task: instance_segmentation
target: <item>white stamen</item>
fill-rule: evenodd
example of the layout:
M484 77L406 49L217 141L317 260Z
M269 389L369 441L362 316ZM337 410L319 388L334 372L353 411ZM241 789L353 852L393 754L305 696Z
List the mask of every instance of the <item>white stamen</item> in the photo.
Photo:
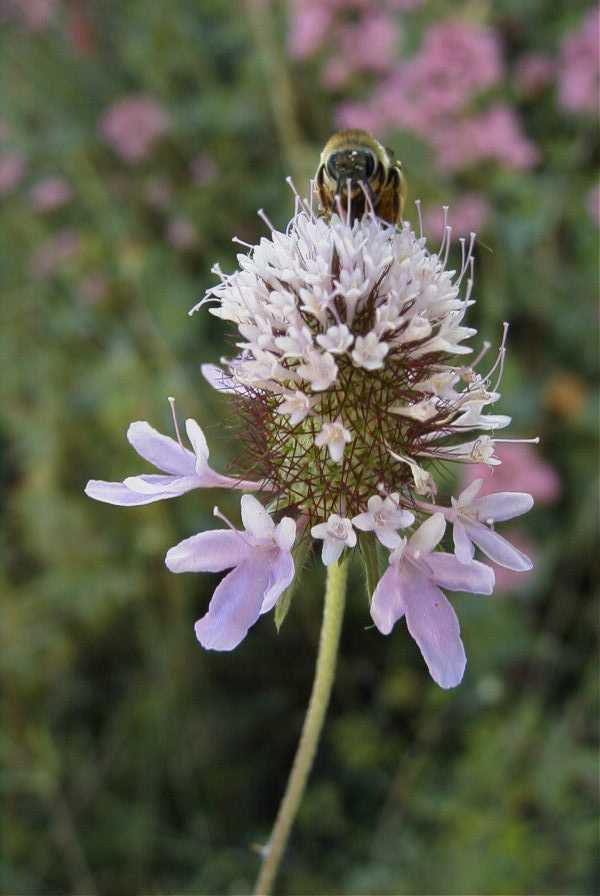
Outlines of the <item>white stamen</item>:
M420 238L423 238L424 230L423 225L423 221L421 205L421 200L417 199L414 203L417 209L419 224L420 234Z
M262 208L258 210L257 214L263 221L272 232L276 232L276 229L272 223L267 216Z
M175 406L176 402L174 397L170 396L169 395L168 399L171 409L172 416L175 430L178 442L180 447L185 451L182 441L179 428L177 419Z

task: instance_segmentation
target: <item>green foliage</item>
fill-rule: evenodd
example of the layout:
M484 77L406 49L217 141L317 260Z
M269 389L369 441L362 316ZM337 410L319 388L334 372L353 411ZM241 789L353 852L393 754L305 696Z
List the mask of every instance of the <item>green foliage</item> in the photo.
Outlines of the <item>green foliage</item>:
M227 402L202 382L198 365L229 351L224 325L204 311L188 320L187 310L213 281L212 264L235 265L234 233L252 244L265 232L255 210L262 207L283 227L294 205L284 179L291 169L276 140L272 90L244 14L223 1L61 4L48 28L31 32L15 21L2 22L0 53L2 152L19 152L28 164L24 180L1 200L0 578L2 713L0 739L2 826L0 889L5 893L247 893L258 865L252 845L266 840L293 754L310 685L320 623L323 577L319 563L307 566L290 618L279 633L264 619L232 655L205 654L194 639L193 623L204 611L217 577L170 575L162 562L168 546L211 525L214 502L233 519L240 509L230 495L194 492L176 501L123 510L86 500L82 490L88 478L119 479L142 468L123 436L130 421L141 419L169 432L168 395L176 395L180 416L195 416L207 431L215 467L224 471L239 449L228 436ZM358 563L353 571L339 673L326 735L280 882L280 893L593 894L600 884L596 852L597 773L595 748L594 589L598 580L595 472L597 230L585 206L599 156L597 129L587 121L560 111L551 90L538 101L518 100L528 136L538 145L542 162L529 173L479 169L453 178L433 170L430 156L404 134L390 134L392 145L405 147L411 194L441 204L467 188L483 190L494 212L477 261L475 324L495 343L504 318L512 322L502 410L514 414L515 432L541 435L543 454L561 475L562 495L555 504L537 508L519 528L537 544L537 573L519 593L456 599L470 664L462 687L448 694L435 688L402 624L386 639L371 627ZM147 93L162 103L170 118L169 131L139 165L127 164L99 137L98 121L111 103L129 93ZM554 4L508 2L489 7L490 23L501 30L509 55L528 49L555 51L562 34L579 20ZM333 107L310 64L289 63L309 172L331 127ZM59 174L70 182L74 200L44 215L32 207L29 190L39 179ZM41 274L40 247L66 229L78 235L78 250ZM197 230L191 245L177 248L168 241L169 225L184 215ZM216 173L199 182L189 167L199 154L210 158ZM449 3L421 7L416 22L447 14ZM149 198L159 178L168 184L164 203ZM89 32L87 44L74 25L78 9Z

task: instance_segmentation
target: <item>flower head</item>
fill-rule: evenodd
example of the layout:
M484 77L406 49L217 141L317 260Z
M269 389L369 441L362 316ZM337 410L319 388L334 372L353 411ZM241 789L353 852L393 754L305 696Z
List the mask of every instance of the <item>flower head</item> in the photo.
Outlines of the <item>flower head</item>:
M173 572L232 570L217 588L206 615L196 626L197 637L206 648L232 649L261 614L272 608L295 574L291 550L298 529L299 541L320 540L322 562L329 567L360 542L362 555L378 566L377 543L390 552L389 565L373 590L371 613L378 628L387 635L403 615L434 677L445 688L459 683L465 662L457 619L440 588L490 594L495 578L490 567L474 559L474 546L511 569L529 569L529 561L493 530L495 523L527 511L532 497L509 491L481 498L475 485L437 505L439 464L498 466L495 431L510 424L510 416L487 411L499 401L507 328L495 362L485 374L479 370L487 344L469 366L465 359L473 349L466 343L477 332L464 321L472 300L474 234L461 242L462 260L458 272L447 269L450 228L446 226L438 252L429 252L426 241L406 223L397 228L379 220L372 211L351 222L351 214L319 217L297 196L297 211L285 232L274 231L238 259L238 270L228 275L214 267L220 280L191 312L210 304L212 313L237 328L236 354L220 366L203 365L204 377L234 405L239 428L236 478L225 477L208 467L208 446L196 422L185 423L192 450L141 423L133 424L128 437L138 452L157 466L163 474L131 477L120 483L90 482L87 494L112 503L139 504L174 496L194 488L213 486L263 491L269 503L264 507L248 494L241 499L245 532L226 530L196 534L168 552L167 565ZM438 549L448 521L453 524L456 555Z

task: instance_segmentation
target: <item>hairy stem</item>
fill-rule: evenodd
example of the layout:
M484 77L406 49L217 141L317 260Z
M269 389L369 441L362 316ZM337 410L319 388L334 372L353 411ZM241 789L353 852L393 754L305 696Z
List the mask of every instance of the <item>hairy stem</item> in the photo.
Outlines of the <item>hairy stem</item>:
M332 689L344 610L348 563L346 559L328 567L323 617L315 675L309 703L299 743L287 785L265 853L254 891L255 896L270 896L291 828L298 811L315 755Z

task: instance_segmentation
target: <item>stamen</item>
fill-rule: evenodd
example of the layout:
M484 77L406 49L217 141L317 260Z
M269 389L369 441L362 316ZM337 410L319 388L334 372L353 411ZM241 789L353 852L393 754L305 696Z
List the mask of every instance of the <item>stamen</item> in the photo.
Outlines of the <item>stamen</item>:
M484 341L481 349L479 353L475 359L470 366L471 369L475 368L481 361L490 348L491 344L488 340Z
M363 181L360 181L359 184L363 192L365 199L369 212L374 220L376 216L375 213L374 204L373 206L371 191L367 187Z
M540 444L540 438L541 437L537 436L532 438L526 439L520 439L500 438L502 439L495 438L492 440L496 443L515 443Z
M423 219L422 214L421 204L421 200L417 199L414 203L417 209L418 215L420 234L420 238L422 239L424 235Z
M216 504L213 508L213 516L215 516L219 519L223 521L227 526L235 532L239 533L239 529L236 529L231 520L228 520L224 513L220 511Z
M258 210L257 214L263 221L271 231L271 232L275 232L276 230L274 226L262 208Z
M171 409L173 421L178 443L182 450L186 450L183 445L180 433L176 414L175 403L175 398L169 395L168 399Z
M445 270L447 265L451 244L451 240L452 228L450 225L446 225L445 230L445 240L446 238L445 252L443 260L443 267Z
M254 245L244 241L236 236L232 237L232 242L243 246L249 249L255 249Z
M351 219L351 205L352 201L351 188L351 178L347 178L346 186L347 188L347 205L346 226L350 227Z

